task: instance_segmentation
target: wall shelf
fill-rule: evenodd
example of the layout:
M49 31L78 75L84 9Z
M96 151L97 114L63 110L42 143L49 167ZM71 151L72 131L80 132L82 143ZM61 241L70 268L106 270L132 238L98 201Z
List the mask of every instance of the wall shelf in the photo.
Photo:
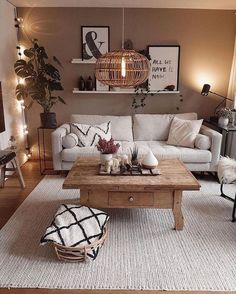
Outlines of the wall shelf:
M73 94L135 94L135 92L133 91L128 90L114 91L81 91L77 88L74 88L73 90ZM153 92L149 92L149 94L178 94L181 92L177 91L160 91L162 92L151 91ZM144 93L143 94L146 94L146 92L142 92ZM138 93L141 94L142 94L142 93Z
M83 60L80 58L73 58L71 61L71 63L76 64L95 64L96 62L96 60Z

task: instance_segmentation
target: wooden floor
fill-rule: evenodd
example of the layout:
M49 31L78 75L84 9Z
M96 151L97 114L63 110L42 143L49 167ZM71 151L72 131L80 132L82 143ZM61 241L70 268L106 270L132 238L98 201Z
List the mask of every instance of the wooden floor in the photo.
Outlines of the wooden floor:
M22 190L16 177L10 178L6 181L5 189L0 189L0 227L2 228L14 212L40 181L44 177L40 175L39 169L39 165L37 161L28 161L22 168L22 172L25 180L26 188ZM0 294L34 294L32 293L41 294L73 294L77 293L82 294L107 294L105 293L112 294L157 294L162 293L167 291L139 291L111 290L64 290L32 289L0 289ZM210 292L202 291L203 292L195 291L168 291L168 294L181 294L185 293L198 294L202 294L207 293L212 294L215 292L209 291ZM236 294L236 290L235 292L218 292L216 293Z

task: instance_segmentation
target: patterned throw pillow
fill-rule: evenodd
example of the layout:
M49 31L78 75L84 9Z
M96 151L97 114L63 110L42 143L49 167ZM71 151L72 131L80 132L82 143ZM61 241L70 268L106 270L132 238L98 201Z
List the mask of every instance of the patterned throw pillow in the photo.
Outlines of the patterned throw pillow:
M74 123L70 123L70 132L76 134L78 138L78 146L83 147L97 146L96 145L101 137L103 139L110 140L111 138L111 123L110 121L99 125L95 125L93 126L84 124Z
M200 130L203 120L185 120L174 117L170 128L167 144L178 146L180 146L194 148L194 144L196 137Z
M84 206L74 205L68 205L62 204L59 208L57 212L51 225L47 228L46 232L40 242L42 246L48 242L54 242L61 245L68 247L79 247L89 245L98 240L103 236L104 228L107 223L109 219L108 214L100 210ZM92 259L96 259L99 250L99 246L97 249L93 249L86 254Z

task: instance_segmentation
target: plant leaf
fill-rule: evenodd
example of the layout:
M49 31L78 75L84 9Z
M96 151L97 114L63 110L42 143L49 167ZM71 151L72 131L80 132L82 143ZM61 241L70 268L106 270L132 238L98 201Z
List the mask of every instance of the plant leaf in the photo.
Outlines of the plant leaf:
M58 99L61 103L66 104L66 103L62 97L58 96Z
M49 79L48 82L50 91L59 90L63 90L63 88L60 82L53 80Z
M63 68L62 64L61 63L57 58L56 56L53 56L54 63L55 61L59 66Z
M24 51L24 55L29 58L30 58L34 57L35 49L33 48L29 48L31 49L25 49Z
M28 94L27 90L25 86L21 84L18 84L16 87L15 93L16 95L17 100L21 100L25 98Z
M44 69L46 74L52 78L56 80L60 80L60 74L58 70L52 65L48 63L49 64L45 64Z

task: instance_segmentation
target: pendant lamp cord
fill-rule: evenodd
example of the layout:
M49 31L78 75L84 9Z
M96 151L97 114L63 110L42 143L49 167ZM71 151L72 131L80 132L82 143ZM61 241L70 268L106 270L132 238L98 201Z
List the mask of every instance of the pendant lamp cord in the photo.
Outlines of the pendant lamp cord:
M124 49L124 28L125 24L124 13L124 8L122 8L122 49Z

